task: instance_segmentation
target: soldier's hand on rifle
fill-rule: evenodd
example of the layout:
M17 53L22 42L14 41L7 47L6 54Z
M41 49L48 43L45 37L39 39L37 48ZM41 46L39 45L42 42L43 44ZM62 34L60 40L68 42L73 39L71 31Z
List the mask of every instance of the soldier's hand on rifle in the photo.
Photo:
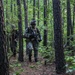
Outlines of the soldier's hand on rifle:
M40 42L43 40L38 40Z
M32 33L31 35L30 33L30 38L34 38L34 33Z
M42 41L42 37L40 37L38 41L41 42Z

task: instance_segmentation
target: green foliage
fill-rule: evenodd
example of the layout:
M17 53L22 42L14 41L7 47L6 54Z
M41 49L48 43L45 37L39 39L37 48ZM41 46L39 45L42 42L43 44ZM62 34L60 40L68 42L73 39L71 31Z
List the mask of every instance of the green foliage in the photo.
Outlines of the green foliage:
M66 64L67 70L67 74L69 72L73 72L75 69L75 56L66 56L66 58L65 58L67 63Z
M13 68L14 70L14 71L13 75L21 75L19 74L25 70L22 68L20 67L22 67L21 63L19 63L16 59L15 63L11 64L10 63L10 68ZM18 68L18 70L15 70L15 68Z
M10 67L13 67L11 68L16 67L21 67L21 63L18 63L17 60L15 64L10 64Z
M28 67L32 68L36 68L36 66L35 65L31 65Z
M22 68L20 69L13 74L14 75L21 75L19 74L25 70Z
M50 46L51 47L46 47L42 46L39 51L41 52L41 54L43 57L44 58L48 60L48 62L51 62L49 63L53 62L55 57L53 56L55 56L54 51L54 49Z
M65 49L65 55L66 65L67 71L65 72L70 73L74 71L75 71L75 41L70 41L70 46L67 46ZM69 38L73 38L72 37L74 38L75 37L71 35Z

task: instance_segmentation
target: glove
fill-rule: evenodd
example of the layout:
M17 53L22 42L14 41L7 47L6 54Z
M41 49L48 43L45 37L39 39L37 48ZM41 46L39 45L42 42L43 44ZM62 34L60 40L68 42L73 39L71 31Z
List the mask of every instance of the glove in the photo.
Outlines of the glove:
M38 41L41 42L42 41L42 37L40 37Z
M43 40L38 40L40 42Z

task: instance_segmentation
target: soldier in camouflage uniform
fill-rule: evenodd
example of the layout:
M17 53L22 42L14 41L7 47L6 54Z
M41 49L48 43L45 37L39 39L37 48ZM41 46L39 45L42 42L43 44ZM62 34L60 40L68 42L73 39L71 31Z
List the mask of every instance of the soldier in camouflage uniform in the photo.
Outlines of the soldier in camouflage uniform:
M36 29L36 21L34 20L32 20L30 24L30 27L27 28L24 35L26 39L27 43L27 47L29 59L30 63L31 61L32 51L33 50L29 48L32 47L33 47L34 53L34 58L36 63L38 60L38 47L39 43L42 39L41 38L40 32L39 31L37 27ZM33 46L28 46L31 45Z
M16 30L14 26L12 26L12 29L10 39L10 44L11 50L13 54L14 58L16 56L16 52L17 44L18 35L18 31Z

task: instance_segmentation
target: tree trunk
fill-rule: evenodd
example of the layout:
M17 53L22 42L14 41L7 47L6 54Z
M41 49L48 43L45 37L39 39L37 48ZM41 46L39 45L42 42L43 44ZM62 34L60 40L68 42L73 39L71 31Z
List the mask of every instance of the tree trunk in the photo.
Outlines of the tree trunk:
M38 1L38 21L37 25L39 26L39 0Z
M73 33L74 35L74 31L75 19L75 4L74 2L73 9ZM74 40L74 39L73 38L73 40Z
M74 2L73 13L73 28L74 28L75 22L75 4ZM74 29L73 29L73 30L74 30Z
M14 0L15 4L14 2L14 16L16 16L16 4L15 0Z
M34 0L33 1L33 18L35 21L35 5L36 1Z
M73 9L73 23L71 27L71 36L72 34L71 39L72 43L74 40L74 35L73 37L74 33L74 26L75 22L74 24L75 18L75 4L74 2ZM71 45L72 54L70 55L74 56L75 54L74 47Z
M43 45L46 46L47 46L47 0L44 0L44 25L45 27L44 32L44 36Z
M11 0L11 17L13 23L13 0Z
M4 17L3 4L2 0L0 0L0 75L9 75L9 65L7 57L6 46L5 42L6 44L5 40L6 42L5 37L4 24Z
M8 26L8 22L9 24L8 19L8 0L6 0L6 20L7 32L7 37L6 35L7 41L7 46L6 44L7 47L6 48L9 53L9 37Z
M22 62L23 60L23 44L22 31L22 20L21 13L22 15L21 9L21 5L20 0L17 0L18 10L18 23L19 35L19 56L18 60Z
M55 53L55 58L56 68L56 72L57 74L61 74L65 73L66 69L65 68L65 59L64 55L63 42L62 33L62 29L61 16L61 11L60 4L60 0L53 0L53 9L54 23L54 39Z
M71 11L70 4L70 0L67 0L67 46L70 46L70 41L71 29L72 24L71 21Z
M73 32L72 35L74 35L74 31L75 19L75 4L74 2L73 9L73 27L72 25L73 30L72 28ZM72 38L72 42L74 39L75 38Z
M11 1L11 13L13 9L12 6L12 0Z
M24 5L24 9L25 17L25 30L28 26L28 9L26 4L26 0L23 0Z
M6 25L8 25L8 0L6 0Z
M24 13L25 17L25 30L28 26L28 9L26 4L26 0L23 0L24 5L24 9L25 15ZM26 44L26 56L28 54L27 45L27 41Z

